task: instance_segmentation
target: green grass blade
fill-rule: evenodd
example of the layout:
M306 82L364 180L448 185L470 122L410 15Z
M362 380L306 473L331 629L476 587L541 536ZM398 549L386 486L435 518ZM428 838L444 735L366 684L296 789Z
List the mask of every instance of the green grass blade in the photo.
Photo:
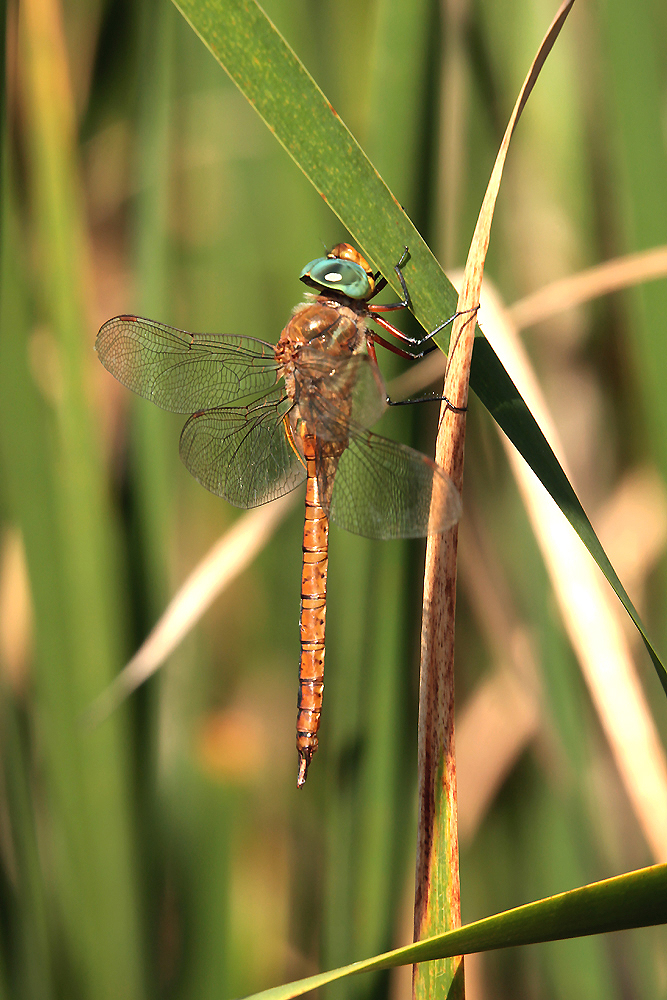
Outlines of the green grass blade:
M139 98L137 113L138 156L137 167L138 194L135 204L135 254L139 294L137 313L147 316L159 316L168 301L169 281L167 227L170 158L169 138L171 89L174 59L173 54L174 23L180 19L172 6L157 2L144 2L139 6L138 57ZM168 529L172 515L171 482L176 457L168 426L158 408L144 406L134 399L131 447L131 458L136 495L138 530L142 540L145 565L149 624L153 624L167 600L167 572Z
M93 361L86 317L86 244L74 138L74 114L67 84L67 65L58 5L22 7L20 62L25 96L25 141L32 240L39 249L32 278L40 304L39 319L48 329L41 342L30 338L35 325L25 301L28 284L20 268L29 261L13 188L5 177L2 195L3 266L0 311L2 364L0 439L3 461L3 480L13 521L20 526L25 544L35 616L34 701L38 707L34 723L39 752L36 763L44 786L47 856L53 867L49 886L62 926L59 934L68 960L66 973L77 979L63 989L100 998L143 996L143 962L129 799L130 789L126 719L118 715L92 733L82 723L83 711L107 684L120 662L123 628L114 524L105 497L106 482L87 387L87 373ZM38 386L30 358L42 365L50 356L55 366Z
M42 711L38 726L41 748L41 766L48 804L47 826L55 847L49 889L55 897L63 920L62 934L67 950L76 956L83 977L100 998L108 994L102 984L127 984L126 967L132 963L131 909L121 912L127 886L122 864L116 869L116 818L109 814L115 804L118 760L118 725L108 726L100 739L84 731L80 713L87 701L82 693L73 707L71 690L80 688L72 668L73 652L58 513L57 491L53 471L53 423L29 367L28 340L29 322L25 291L19 264L24 258L14 199L10 197L9 181L5 179L1 209L3 262L0 284L0 457L2 468L3 499L21 530L25 544L35 619L35 659L33 683ZM18 793L10 782L12 818L17 822L21 812ZM96 931L108 938L104 947L87 948ZM22 885L24 898L37 892L33 881ZM115 932L122 939L129 930L129 944L115 945ZM38 922L35 899L30 899L33 922ZM104 802L95 801L95 783ZM118 971L115 979L110 967L115 960ZM140 991L128 990L124 995L137 997ZM127 949L121 960L118 956L121 946ZM43 958L32 951L32 962ZM121 909L118 925L113 919ZM89 662L80 669L91 671Z
M503 912L445 933L373 958L255 994L253 1000L286 1000L341 978L363 972L512 946L532 944L640 927L646 927L667 922L667 865L657 865L598 882Z
M415 315L424 328L430 331L455 310L457 295L424 241L328 100L254 0L173 0L187 20L352 235L372 262L388 277L393 276L393 268L403 246L410 248L410 258L404 269ZM595 559L640 632L663 687L667 695L667 671L650 640L633 605L598 540L585 513L546 439L488 342L480 335L476 340L471 379L473 389L544 484ZM390 281L398 292L396 277ZM438 341L445 348L445 336Z
M663 53L664 17L656 30L655 16L665 11L658 4L653 15L651 7L629 10L622 5L606 4L600 8L601 36L607 42L609 55L605 62L605 90L609 95L609 124L608 135L610 171L615 182L612 191L624 250L641 250L664 241L667 212L667 190L665 184L667 154L660 124L664 100L664 64ZM632 333L628 343L629 360L636 379L632 387L637 400L634 405L647 432L652 454L657 462L663 479L667 474L667 396L664 391L667 368L665 350L665 316L667 312L667 282L657 280L629 291L625 305L632 318ZM663 615L656 620L663 636L667 634ZM641 74L631 70L641 60Z
M3 687L3 744L5 793L9 807L9 826L18 882L22 891L16 895L18 916L16 938L13 942L12 968L14 984L18 994L32 1000L48 1000L55 995L53 987L46 886L39 850L35 812L31 798L29 742L16 701L9 689ZM0 999L6 995L0 985Z
M602 36L608 44L609 56L605 63L605 78L610 96L610 124L611 167L623 196L618 198L618 211L628 249L639 250L664 242L667 211L667 190L665 184L667 161L664 138L658 123L664 100L664 67L662 33L652 20L650 6L636 10L606 3L600 10ZM667 469L667 396L664 391L667 374L667 360L664 349L665 314L667 310L667 282L651 282L633 291L632 300L635 333L631 347L641 374L642 406L646 416L654 452L660 463L663 476ZM642 73L632 72L640 59Z

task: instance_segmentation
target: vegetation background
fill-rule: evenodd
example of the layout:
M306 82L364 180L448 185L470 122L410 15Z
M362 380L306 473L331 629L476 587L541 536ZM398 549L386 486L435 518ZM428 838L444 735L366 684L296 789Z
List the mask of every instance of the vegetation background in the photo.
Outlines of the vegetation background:
M90 732L82 715L154 625L170 594L239 514L190 480L176 456L180 419L133 398L103 371L92 350L97 327L116 312L137 312L187 329L249 334L274 342L302 292L298 272L346 233L167 0L20 0L3 8L0 308L0 665L2 669L2 809L0 813L0 997L235 997L410 940L415 827L416 709L422 543L373 543L332 529L327 647L327 686L321 744L304 791L296 795L294 746L301 514L298 503L256 560L234 581L157 676L101 727ZM470 406L459 589L457 694L463 921L658 860L628 798L563 624L538 547L492 422L474 399ZM547 2L341 0L335 5L273 1L264 5L446 267L462 264L495 153L525 71L554 10ZM575 8L523 116L508 160L486 270L507 303L603 259L665 243L667 226L666 9L658 0L602 0ZM667 353L664 349L665 280L553 316L526 331L526 343L552 410L578 493L659 649L666 650ZM507 951L466 960L468 997L667 997L667 937L657 928ZM423 405L386 418L385 432L429 450L436 409ZM399 971L330 987L330 994L407 996L410 977ZM663 695L642 646L635 665L664 744L667 731ZM400 369L391 357L381 362L388 379Z

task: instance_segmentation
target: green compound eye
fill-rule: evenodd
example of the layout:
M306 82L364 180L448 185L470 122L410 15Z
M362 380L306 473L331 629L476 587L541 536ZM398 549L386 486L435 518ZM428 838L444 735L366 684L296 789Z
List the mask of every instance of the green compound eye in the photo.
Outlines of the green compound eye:
M367 274L361 266L350 261L326 257L314 260L305 266L300 275L300 279L307 283L341 291L345 295L353 299L363 300L372 292L372 286Z

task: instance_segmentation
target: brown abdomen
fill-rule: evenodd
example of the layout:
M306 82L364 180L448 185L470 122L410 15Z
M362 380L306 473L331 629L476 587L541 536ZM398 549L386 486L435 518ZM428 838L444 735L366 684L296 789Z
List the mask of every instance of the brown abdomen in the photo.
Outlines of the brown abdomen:
M303 550L300 627L301 649L296 743L299 756L297 787L302 787L306 781L308 767L318 744L317 734L319 727L324 685L325 626L326 612L326 589L328 558L328 518L321 504L315 457L314 440L309 436L304 436L303 442L307 468L307 478Z

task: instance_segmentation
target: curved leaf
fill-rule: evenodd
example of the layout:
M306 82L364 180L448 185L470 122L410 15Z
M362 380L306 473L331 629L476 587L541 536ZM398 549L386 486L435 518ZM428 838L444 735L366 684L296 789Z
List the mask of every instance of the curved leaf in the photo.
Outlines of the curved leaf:
M251 1000L286 1000L353 974L512 946L531 944L659 924L667 922L667 863L641 869L556 895L503 912L450 931L363 961L254 994Z

